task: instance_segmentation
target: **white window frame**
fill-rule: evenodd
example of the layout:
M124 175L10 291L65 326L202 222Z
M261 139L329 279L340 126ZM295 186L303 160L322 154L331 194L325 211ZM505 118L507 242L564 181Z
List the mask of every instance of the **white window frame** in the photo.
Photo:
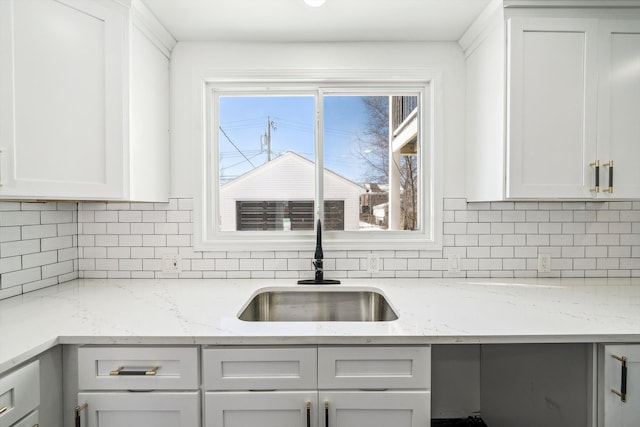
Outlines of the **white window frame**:
M218 124L218 113L214 107L217 94L259 93L272 92L278 94L369 94L375 91L385 91L389 93L420 93L420 107L419 134L421 138L418 160L422 194L420 202L420 230L410 231L323 231L323 249L328 250L413 250L440 251L442 247L442 154L443 102L441 73L427 70L395 71L376 70L322 71L301 70L297 71L240 71L202 80L202 95L203 125L198 162L200 167L199 188L194 197L194 250L199 251L269 251L314 250L315 231L272 231L260 232L238 231L219 231L219 202L216 192L219 187L219 154L217 141L218 133L212 128ZM315 196L316 218L322 218L322 205L319 201L322 193L323 154L321 113L315 128L316 154L316 192ZM316 98L316 111L322 111L322 96Z

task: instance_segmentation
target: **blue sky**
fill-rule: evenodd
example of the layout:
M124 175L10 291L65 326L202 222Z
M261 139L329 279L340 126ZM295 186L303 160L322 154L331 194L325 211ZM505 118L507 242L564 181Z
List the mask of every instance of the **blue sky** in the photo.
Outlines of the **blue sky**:
M268 116L276 128L271 130L271 142L272 158L286 151L293 151L314 161L314 96L268 96L252 97L228 96L220 98L220 125L225 133L220 132L221 175L224 182L252 169L267 161L266 147L261 147L261 136L266 133ZM367 116L360 97L350 96L329 96L325 98L325 132L324 136L325 156L325 167L356 182L361 182L363 170L354 154L358 148L356 137L362 133Z

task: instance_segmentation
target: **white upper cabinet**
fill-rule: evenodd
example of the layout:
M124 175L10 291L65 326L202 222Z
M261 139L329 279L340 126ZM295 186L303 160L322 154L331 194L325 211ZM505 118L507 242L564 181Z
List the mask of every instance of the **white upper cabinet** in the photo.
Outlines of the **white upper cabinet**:
M589 169L584 166L585 161L595 158L596 149L595 130L597 82L596 65L596 21L583 19L510 19L508 23L507 102L507 167L506 194L508 198L558 198L589 197Z
M133 4L143 9L125 8L122 3L109 0L0 0L0 109L0 198L135 200L163 201L168 198L168 122L169 50L175 43L138 3Z
M599 23L600 47L600 69L598 111L598 155L601 171L600 189L601 195L613 198L640 198L640 24L640 20L606 20Z
M493 9L488 9L461 40L467 60L466 190L468 201L493 200L523 200L623 198L640 198L640 170L633 162L639 160L640 76L638 69L640 45L640 9L581 9L563 10L496 7L494 2ZM601 19L602 16L633 17L639 20ZM610 173L616 180L609 189Z

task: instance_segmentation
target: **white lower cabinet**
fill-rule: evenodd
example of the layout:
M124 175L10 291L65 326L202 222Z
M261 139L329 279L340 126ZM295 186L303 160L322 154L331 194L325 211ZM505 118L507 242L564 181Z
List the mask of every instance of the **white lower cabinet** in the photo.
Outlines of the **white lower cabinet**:
M242 427L256 425L263 427L315 426L344 427L425 427L430 425L430 348L425 346L309 346L284 348L272 347L229 347L207 348L203 350L205 397L204 418L206 427Z
M321 411L321 425L333 427L423 427L430 425L430 412L429 408L430 396L429 391L361 391L322 391L319 396Z
M600 386L598 396L599 418L598 427L635 427L640 426L640 345L628 345L600 345L599 350L599 373L598 378Z
M38 424L28 424L34 417L33 413L38 407L40 403L40 369L38 361L34 361L6 375L0 376L0 427L32 426ZM37 421L37 413L35 417Z
M192 427L200 425L200 391L198 355L198 347L176 347L152 346L138 347L116 346L85 346L77 350L78 384L76 422L85 427Z
M28 415L24 418L16 423L11 426L13 427L39 427L39 411L35 410Z
M247 391L245 392L206 392L204 405L206 417L205 422L205 427L245 427L249 426L272 427L318 427L318 391L265 391L255 392Z

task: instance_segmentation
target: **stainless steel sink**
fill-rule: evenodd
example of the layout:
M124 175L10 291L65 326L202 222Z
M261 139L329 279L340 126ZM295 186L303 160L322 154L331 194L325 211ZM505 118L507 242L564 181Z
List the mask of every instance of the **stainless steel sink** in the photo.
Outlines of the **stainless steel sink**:
M269 290L256 294L237 317L243 321L274 322L337 321L356 322L374 322L395 320L399 318L383 295L375 291L367 290Z

